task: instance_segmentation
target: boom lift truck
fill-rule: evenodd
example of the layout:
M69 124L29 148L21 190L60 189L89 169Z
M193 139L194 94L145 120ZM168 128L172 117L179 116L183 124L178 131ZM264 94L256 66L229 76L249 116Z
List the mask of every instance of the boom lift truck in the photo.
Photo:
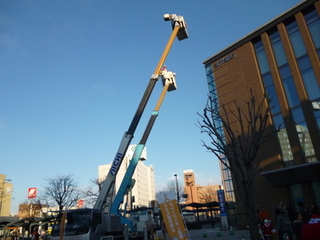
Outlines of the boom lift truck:
M157 116L160 107L167 91L175 90L176 88L174 73L161 70L176 36L179 41L188 38L187 27L183 17L175 14L164 14L164 21L171 21L172 27L172 32L165 48L162 54L154 72L151 76L150 80L130 125L128 130L124 134L119 147L106 178L103 183L98 197L93 209L77 209L67 210L58 214L56 224L53 225L51 240L75 240L98 240L105 235L120 236L124 235L125 225L118 214L111 214L111 212L116 213L116 209L123 200L123 191L116 195L116 199L111 205L111 195L119 168L124 158L126 152L130 144L147 103L154 88L155 84L161 76L164 86L156 106L151 116L145 131L139 145L137 145L133 158L131 161L125 177L131 178L137 163L145 146L146 141ZM122 185L128 185L127 180L123 179Z
M140 236L144 234L144 229L137 229L133 230L133 222L129 219L122 215L121 216L120 206L123 202L125 196L132 187L132 177L143 152L144 148L145 148L146 142L154 124L159 112L160 107L163 101L167 91L172 91L177 89L175 78L175 74L165 68L161 72L161 76L163 84L163 88L161 94L155 107L150 117L149 121L141 139L139 143L136 147L132 158L127 169L120 186L116 195L111 205L110 209L109 214L112 215L120 216L121 223L125 224L129 227L130 233L134 233L130 236L136 236L136 237Z

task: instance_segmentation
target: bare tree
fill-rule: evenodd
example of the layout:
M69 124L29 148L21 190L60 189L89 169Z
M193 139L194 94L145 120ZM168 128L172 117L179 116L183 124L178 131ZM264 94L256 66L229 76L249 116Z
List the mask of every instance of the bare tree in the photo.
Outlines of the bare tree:
M177 194L177 188L178 190L179 199L181 199L183 194L183 189L182 185L179 181L177 182L174 180L169 180L167 184L163 189L158 191L157 194L166 193L164 192L172 191L176 194ZM176 196L178 195L174 195Z
M218 201L217 197L217 193L216 193L217 191L211 188L207 188L209 189L205 189L205 191L201 191L199 194L199 198L201 202L206 203L217 201Z
M86 188L82 190L83 194L86 198L86 201L89 203L85 205L94 205L97 199L102 186L103 181L99 181L99 179L94 179L96 180L91 179L91 181L93 184L93 186L89 186Z
M43 197L47 202L48 207L58 207L59 210L68 209L76 206L77 202L82 196L82 192L79 190L76 182L72 175L58 175L55 177L48 177L43 179L47 182L44 188L44 192Z
M198 114L202 120L197 122L202 133L206 133L210 139L210 145L202 141L204 147L209 150L220 160L223 165L231 171L233 184L235 185L246 214L247 219L250 229L251 239L257 239L258 233L256 214L256 210L254 200L254 180L257 169L265 154L257 154L261 147L276 131L273 127L271 131L266 131L270 117L271 110L269 106L270 100L265 96L261 96L262 100L258 102L251 89L249 99L246 103L245 107L241 108L235 100L229 105L222 105L219 110L211 107L209 101L203 111L203 115Z
M179 196L179 199L181 199L183 193L183 189L182 184L178 181L176 182L175 180L171 180L167 183L166 190L168 191L172 191L176 193L176 196Z

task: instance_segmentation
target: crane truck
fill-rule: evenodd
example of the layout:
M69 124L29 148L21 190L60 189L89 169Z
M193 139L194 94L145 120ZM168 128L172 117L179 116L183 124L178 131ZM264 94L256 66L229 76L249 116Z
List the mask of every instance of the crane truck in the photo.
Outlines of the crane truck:
M109 214L113 215L120 216L120 220L121 224L125 224L129 227L130 231L130 236L139 237L144 234L144 228L139 229L133 225L134 222L130 219L126 218L126 216L122 215L120 210L120 206L123 202L125 196L129 190L133 188L132 184L135 181L132 181L132 177L140 159L144 149L145 149L146 142L154 124L159 112L160 107L164 99L165 95L168 91L172 91L177 89L175 78L175 73L169 71L165 68L163 68L160 74L162 79L163 84L163 88L161 94L155 107L150 117L149 121L141 139L138 145L136 145L134 153L132 158L126 171L119 188L117 193L110 207ZM145 222L142 222L142 226L146 225Z
M188 38L187 26L183 17L175 14L164 14L164 21L171 21L172 28L172 32L158 63L155 70L151 76L148 84L129 127L123 136L106 178L103 183L97 199L92 209L85 208L81 209L71 209L58 213L55 224L52 225L51 240L99 240L104 236L112 236L112 238L126 238L125 231L130 224L124 217L119 214L117 209L123 200L125 192L120 189L125 189L129 186L128 179L131 179L136 166L139 160L150 132L154 123L163 100L167 91L171 91L176 89L175 74L163 68L166 59L176 37L179 41ZM126 152L134 136L135 131L138 125L155 85L159 78L162 78L163 85L163 89L153 112L147 125L144 133L139 143L131 160L125 176L120 187L119 191L114 200L112 200L112 194L117 174Z

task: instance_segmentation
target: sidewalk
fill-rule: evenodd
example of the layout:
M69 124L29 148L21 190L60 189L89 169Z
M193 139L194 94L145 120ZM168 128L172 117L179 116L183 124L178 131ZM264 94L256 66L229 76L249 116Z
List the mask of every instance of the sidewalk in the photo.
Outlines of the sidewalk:
M250 234L249 230L242 230L224 231L218 230L219 224L217 224L215 228L209 225L205 226L204 225L202 229L196 229L188 230L189 236L189 240L250 240ZM168 236L164 237L161 230L160 230L158 231L157 232L157 240L166 240L170 238Z
M196 240L201 239L206 240L206 239L210 240L214 239L221 240L248 240L250 239L250 235L249 230L235 230L231 232L229 231L220 231L220 233L219 233L217 228L207 228L209 229L203 228L205 229L199 229L191 230L187 231L189 232L190 240Z

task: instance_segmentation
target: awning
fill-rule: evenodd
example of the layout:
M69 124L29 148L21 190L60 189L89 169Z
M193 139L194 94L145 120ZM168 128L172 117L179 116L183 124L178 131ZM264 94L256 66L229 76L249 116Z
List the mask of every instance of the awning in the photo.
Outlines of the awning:
M215 207L219 207L219 203L214 201L215 202L201 203L197 203L195 202L187 204L181 204L181 208L188 207L188 206L196 208L206 208Z
M289 167L282 168L280 169L263 172L261 174L271 183L276 186L282 186L302 183L315 181L319 181L320 179L320 161L315 162L302 164L301 164Z

